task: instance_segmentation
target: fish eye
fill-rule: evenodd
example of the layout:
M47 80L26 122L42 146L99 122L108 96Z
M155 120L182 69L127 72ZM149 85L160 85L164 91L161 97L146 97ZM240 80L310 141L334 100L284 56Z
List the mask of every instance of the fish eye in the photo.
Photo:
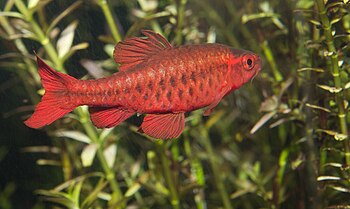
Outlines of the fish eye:
M252 65L253 61L251 59L247 59L247 63L250 67Z
M243 66L246 70L250 70L254 68L255 65L254 58L252 55L248 54L244 55L242 58L242 62Z

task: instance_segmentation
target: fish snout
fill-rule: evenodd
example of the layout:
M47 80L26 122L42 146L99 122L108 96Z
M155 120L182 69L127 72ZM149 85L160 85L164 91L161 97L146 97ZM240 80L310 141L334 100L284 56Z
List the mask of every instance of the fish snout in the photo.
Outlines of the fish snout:
M258 75L262 68L262 61L260 57L260 56L255 54L254 57L255 63L253 77L252 75L251 81L255 79L254 78Z

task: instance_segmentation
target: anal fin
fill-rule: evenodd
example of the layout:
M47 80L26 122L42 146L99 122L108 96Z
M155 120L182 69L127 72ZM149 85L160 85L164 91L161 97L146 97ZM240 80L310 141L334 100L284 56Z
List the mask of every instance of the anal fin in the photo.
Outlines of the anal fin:
M185 118L184 113L172 113L168 114L152 114L146 115L140 127L140 131L141 131L152 137L160 139L166 139L175 138L179 137L182 132L184 128L185 122Z
M128 111L128 110L116 107L89 107L90 117L94 125L99 128L108 128L113 127L118 125L125 120L133 115L135 113Z

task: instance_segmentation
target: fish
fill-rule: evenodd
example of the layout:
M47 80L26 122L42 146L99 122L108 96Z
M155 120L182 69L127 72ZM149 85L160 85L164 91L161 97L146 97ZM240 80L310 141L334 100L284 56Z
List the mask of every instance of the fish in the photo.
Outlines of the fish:
M142 123L139 128L140 132L158 139L165 139L178 138L184 130L185 124L185 113L204 108L203 116L208 116L224 97L252 79L260 72L262 63L259 55L246 50L233 48L222 44L212 43L174 46L158 33L150 30L142 30L143 37L130 37L116 44L113 54L115 62L119 64L119 71L108 77L88 80L80 80L55 70L45 63L43 59L36 55L37 59L38 70L45 92L42 99L36 107L34 112L24 123L29 127L37 129L50 124L72 111L78 106L87 105L92 123L98 128L109 128L117 126L134 114L140 115L145 114Z

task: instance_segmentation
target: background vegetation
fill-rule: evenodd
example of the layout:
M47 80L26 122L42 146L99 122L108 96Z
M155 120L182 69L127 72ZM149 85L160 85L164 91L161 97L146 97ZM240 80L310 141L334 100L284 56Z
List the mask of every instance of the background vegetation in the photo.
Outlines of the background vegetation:
M0 5L0 109L0 208L6 209L19 208L174 208L226 208L350 208L350 147L348 138L350 85L349 78L350 4L348 0L327 1L319 0L220 1L208 0L88 0L81 1L57 0L1 0ZM57 70L84 79L91 79L109 75L119 70L112 58L114 44L128 36L139 36L140 30L145 28L154 30L165 35L174 45L211 42L217 42L253 51L261 55L264 61L263 71L253 81L225 98L210 117L202 117L201 111L192 112L187 118L186 129L178 140L158 141L139 134L135 131L142 119L134 117L114 129L96 129L90 122L86 107L79 108L64 118L41 130L33 130L23 125L23 120L31 114L43 93L33 54L34 49Z

